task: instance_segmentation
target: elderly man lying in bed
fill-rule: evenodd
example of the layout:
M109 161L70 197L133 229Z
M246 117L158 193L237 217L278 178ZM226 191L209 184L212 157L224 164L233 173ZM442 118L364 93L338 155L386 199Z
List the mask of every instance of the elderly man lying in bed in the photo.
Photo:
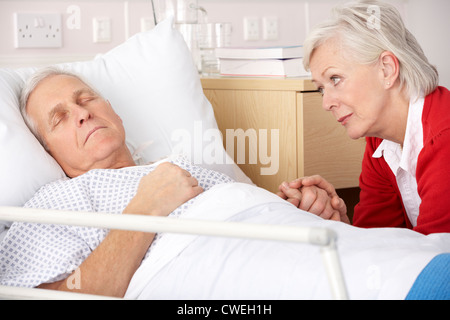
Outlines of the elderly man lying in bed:
M43 187L25 206L37 208L163 216L177 216L194 212L193 207L206 207L204 218L208 219L315 226L330 223L351 233L352 239L343 243L350 245L344 267L360 267L351 275L356 277L350 281L351 294L364 298L373 297L362 279L373 274L367 273L376 261L381 261L374 276L395 270L391 265L410 257L403 250L391 248L387 239L397 242L396 234L366 233L341 222L327 221L303 211L277 196L253 186L239 186L226 175L195 166L181 157L158 164L137 167L125 143L125 134L121 120L106 100L77 76L53 70L45 70L36 74L24 89L21 106L25 121L50 154L58 161L68 177ZM188 246L179 238L172 238L172 246L167 246L170 236L137 232L25 223L14 223L0 247L0 284L6 285L47 288L115 296L154 298L292 298L328 297L319 289L300 291L310 286L329 287L311 274L305 274L304 268L312 267L311 272L318 272L319 258L295 247L266 244L262 247L246 242L237 250L236 242L217 239L213 241L198 239ZM418 272L443 248L435 247L431 243L419 261L407 264L412 271L398 270L398 281L407 277L406 286L395 283L396 288L408 291ZM376 250L375 257L359 260L360 239L371 240L377 248L381 236L387 245ZM333 215L327 194L316 214ZM196 263L196 272L183 277L187 264ZM414 241L426 244L425 238L412 232L408 235ZM413 243L406 243L405 250L418 251ZM218 241L225 241L228 252L218 248ZM230 282L227 275L242 278L236 282ZM166 272L173 285L167 285L164 276ZM209 193L215 188L222 188L222 193ZM174 257L177 264L171 264L167 255ZM357 293L353 289L352 283L363 291ZM214 281L207 281L212 274L216 276ZM288 199L295 203L300 199Z
M45 148L57 161L70 178L78 177L77 181L61 181L37 195L28 205L41 207L45 202L45 206L53 209L62 204L68 206L67 202L60 199L46 201L42 198L60 195L65 190L76 202L71 209L76 210L115 212L161 216L166 216L175 211L179 214L183 209L183 205L213 185L219 183L232 182L228 176L195 167L180 158L177 163L165 162L157 166L136 168L131 154L125 142L125 134L121 119L114 111L108 101L76 75L54 69L45 69L35 74L23 90L21 108L26 123ZM114 230L100 236L92 234L96 239L92 245L92 254L85 254L78 271L82 276L81 288L86 292L110 295L123 296L134 273L140 264L154 238L155 234L119 231ZM40 287L67 290L67 282L63 280L42 284L38 283ZM80 205L83 200L92 199L93 203L99 198L106 199L106 204ZM114 192L113 199L104 194L94 195L78 195L83 192ZM121 168L133 168L119 172L113 171L90 171L94 169L118 169ZM89 190L78 190L82 184L98 184ZM121 179L128 179L124 188L122 182L117 183ZM104 238L101 243L97 243L99 237ZM119 185L123 187L119 190L113 190Z

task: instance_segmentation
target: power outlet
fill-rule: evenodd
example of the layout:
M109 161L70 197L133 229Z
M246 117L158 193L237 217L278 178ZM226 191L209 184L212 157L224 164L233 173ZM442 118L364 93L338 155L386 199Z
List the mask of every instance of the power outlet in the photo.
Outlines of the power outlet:
M52 13L44 14L22 13L15 13L15 48L57 48L62 47L61 15Z

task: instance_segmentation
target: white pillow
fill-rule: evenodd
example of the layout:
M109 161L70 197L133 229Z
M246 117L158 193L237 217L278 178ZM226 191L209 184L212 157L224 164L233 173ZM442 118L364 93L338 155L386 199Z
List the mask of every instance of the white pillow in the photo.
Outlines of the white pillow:
M0 174L1 178L0 189L0 206L21 206L36 192L39 187L46 183L64 176L63 171L52 157L48 155L26 126L18 108L20 91L24 83L24 78L32 74L33 70L23 70L19 72L4 69L0 71L0 147L1 151L0 162Z
M141 153L146 161L155 161L181 151L190 155L193 162L227 174L238 181L251 182L225 153L211 105L204 95L199 77L191 55L183 38L172 26L172 19L168 19L150 31L136 35L104 55L98 56L93 61L62 64L62 68L79 74L103 94L123 120L129 142L136 147L150 141L154 142ZM1 183L0 188L0 206L10 205L21 206L43 185L64 175L60 167L43 149L26 127L18 110L18 97L25 80L37 69L23 68L16 70L0 69L0 147L2 151L0 166ZM217 162L210 163L213 156ZM216 150L211 151L213 143Z

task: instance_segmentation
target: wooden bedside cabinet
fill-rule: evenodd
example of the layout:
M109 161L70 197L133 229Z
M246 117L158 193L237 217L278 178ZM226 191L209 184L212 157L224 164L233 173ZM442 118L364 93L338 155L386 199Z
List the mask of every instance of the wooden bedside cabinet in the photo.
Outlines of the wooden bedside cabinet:
M206 96L212 104L219 127L223 135L225 148L232 151L234 159L255 184L275 193L282 181L290 181L299 177L320 174L338 189L358 187L358 183L365 144L365 139L354 141L348 137L344 128L339 125L330 112L322 110L322 98L311 81L305 78L270 79L264 78L201 78L202 84ZM246 138L245 158L240 154L238 136L243 133ZM229 143L234 143L234 148L227 148L227 138Z

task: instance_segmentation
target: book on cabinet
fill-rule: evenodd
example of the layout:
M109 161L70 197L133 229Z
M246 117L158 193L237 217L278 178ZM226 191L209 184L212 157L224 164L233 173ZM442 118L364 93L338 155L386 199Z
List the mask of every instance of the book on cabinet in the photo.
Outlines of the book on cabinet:
M216 55L220 62L220 75L225 76L258 77L299 77L311 75L303 67L303 46L284 46L282 47L232 47L216 48Z
M220 59L286 59L299 58L303 57L303 46L282 46L280 47L228 47L216 48L216 57Z
M223 76L234 76L257 77L299 77L308 76L311 74L305 70L303 66L303 58L295 58L291 59L256 59L258 60L250 59L220 59L220 74Z

